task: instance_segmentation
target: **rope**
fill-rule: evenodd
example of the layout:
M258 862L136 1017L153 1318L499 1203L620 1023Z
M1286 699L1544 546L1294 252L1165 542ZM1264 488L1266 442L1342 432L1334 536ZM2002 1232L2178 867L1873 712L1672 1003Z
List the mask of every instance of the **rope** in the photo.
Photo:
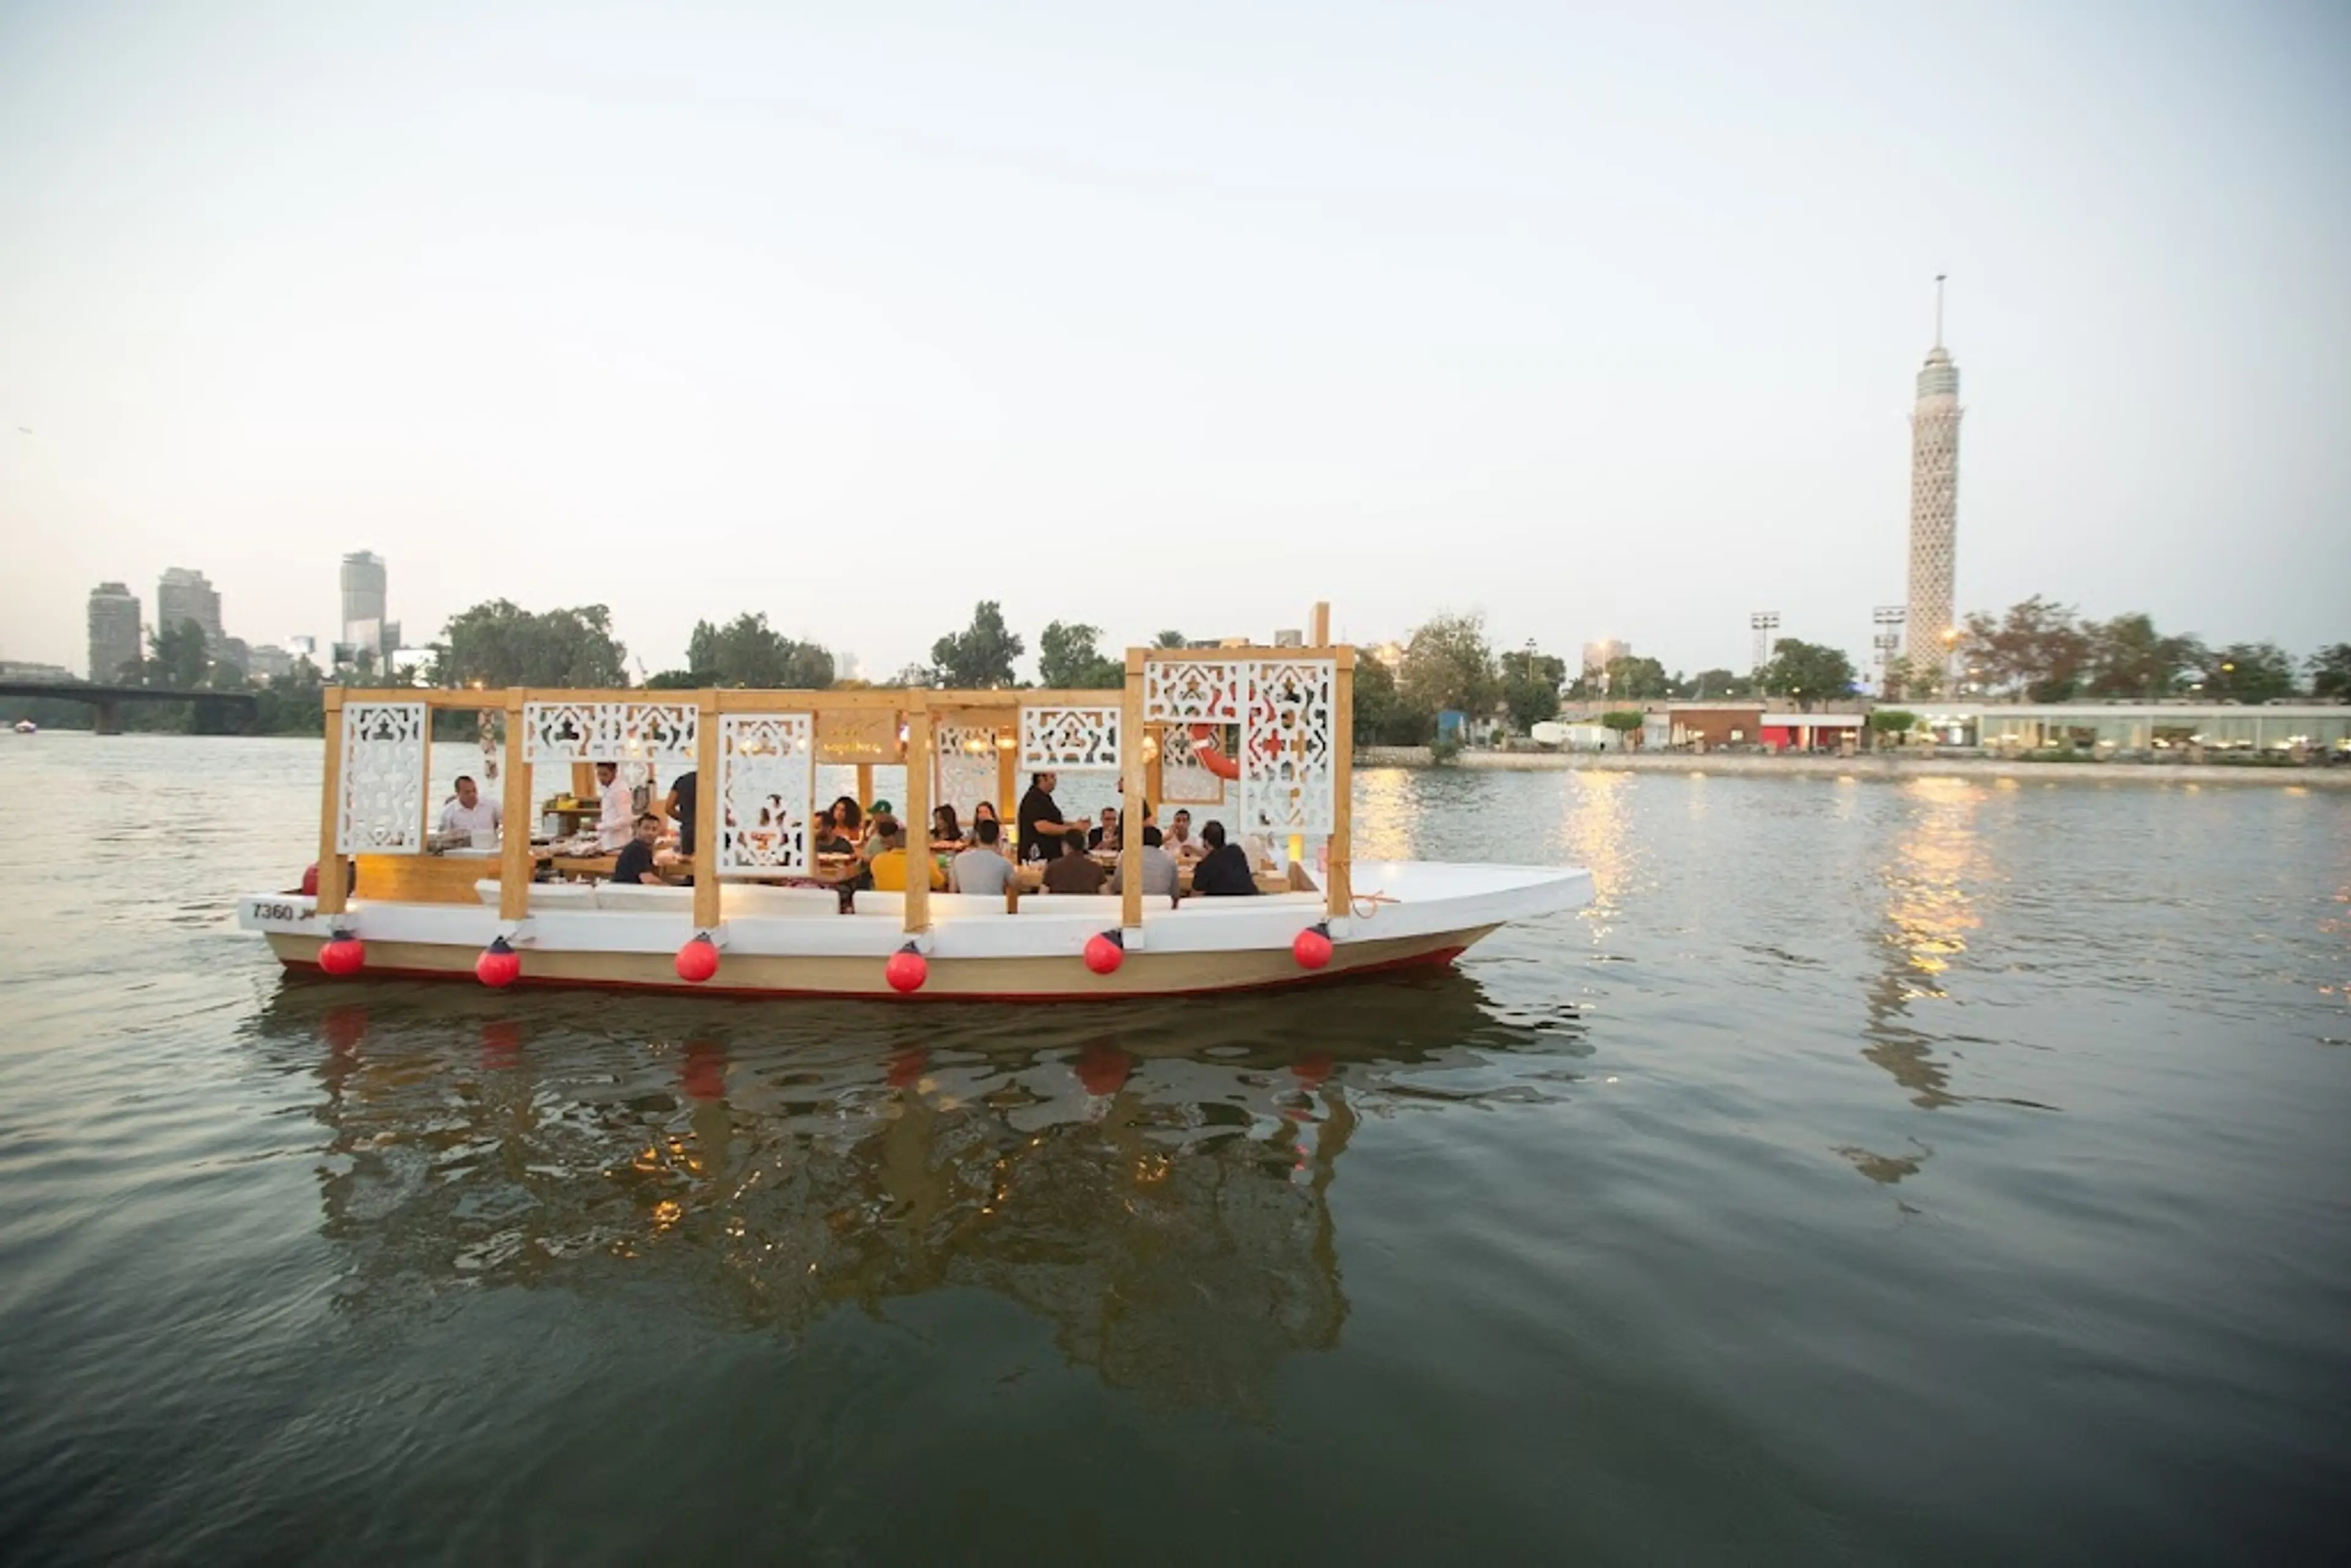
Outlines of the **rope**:
M1400 904L1400 900L1375 890L1367 894L1354 894L1351 899L1351 911L1358 918L1368 920L1375 917L1379 905Z

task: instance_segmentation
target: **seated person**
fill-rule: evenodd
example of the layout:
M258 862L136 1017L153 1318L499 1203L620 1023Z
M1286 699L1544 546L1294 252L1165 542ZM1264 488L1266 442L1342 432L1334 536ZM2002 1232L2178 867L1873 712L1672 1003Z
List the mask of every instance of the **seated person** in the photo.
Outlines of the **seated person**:
M1172 905L1180 896L1179 863L1164 850L1161 831L1155 826L1146 825L1143 831L1141 880L1144 892L1149 897L1166 896ZM1123 864L1111 877L1107 891L1115 894L1123 892Z
M934 810L930 838L931 846L934 851L944 853L953 853L964 848L967 842L955 809L951 804L942 804Z
M1073 832L1063 835L1058 841L1061 850L1060 858L1048 862L1042 874L1044 889L1049 893L1087 894L1101 893L1106 879L1106 872L1086 853L1079 835Z
M876 799L867 813L867 827L863 838L860 841L858 852L862 859L869 867L872 860L886 847L881 829L885 821L895 826L894 810L891 801Z
M1180 807L1174 814L1165 838L1165 846L1169 853L1181 861L1196 860L1205 852L1193 837L1190 811Z
M626 885L668 885L655 865L654 852L664 828L664 819L649 811L637 816L634 825L634 838L619 852L611 881Z
M868 865L872 887L878 891L905 891L909 873L909 855L905 832L893 817L883 814L874 818L870 841L880 846ZM918 857L928 871L929 885L934 891L946 891L948 878L935 858L925 851Z
M826 830L818 836L829 841L846 843L852 852L864 834L864 817L856 801L851 797L843 796L836 799L826 814L823 825Z
M1117 809L1105 807L1102 811L1099 824L1091 830L1087 836L1088 848L1093 850L1117 850L1120 846L1120 814Z
M502 809L496 801L482 798L473 777L462 775L455 779L454 798L445 803L439 822L439 833L445 842L471 843L471 835L476 831L496 834L502 829Z
M950 870L950 883L956 893L1001 895L1012 878L1013 867L1000 852L1000 824L992 818L981 818L973 824L974 845L955 855Z
M1193 893L1202 896L1255 895L1259 891L1247 853L1238 846L1228 843L1222 822L1211 819L1201 829L1201 839L1207 852L1193 870Z

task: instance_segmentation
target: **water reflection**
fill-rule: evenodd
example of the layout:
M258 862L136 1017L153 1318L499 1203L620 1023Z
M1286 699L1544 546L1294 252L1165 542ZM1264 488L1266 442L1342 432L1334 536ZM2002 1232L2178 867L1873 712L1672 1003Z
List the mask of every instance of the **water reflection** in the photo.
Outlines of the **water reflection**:
M1135 1013L1115 1009L913 1010L843 1004L774 1008L661 1002L590 1013L558 998L528 1013L444 1017L424 992L386 999L376 1017L322 986L285 987L254 1028L282 1070L317 1075L323 1231L345 1259L338 1305L355 1314L413 1310L454 1289L550 1285L590 1294L661 1282L687 1292L683 1307L796 1330L842 1306L880 1313L892 1300L952 1287L997 1291L1050 1321L1062 1353L1113 1384L1260 1414L1284 1356L1334 1347L1349 1313L1329 1192L1366 1104L1409 1094L1414 1078L1475 1068L1498 1097L1524 1099L1536 1084L1573 1081L1536 1057L1588 1051L1573 1019L1505 1015L1472 979L1448 973L1420 983L1328 992L1301 1007L1232 1000ZM1512 1055L1530 1057L1523 1076L1494 1069ZM511 1008L510 1000L465 994L474 1009Z
M1914 1009L1949 999L1948 977L1967 951L1969 936L1980 924L1970 886L1986 873L1977 815L1986 793L1975 784L1954 779L1924 779L1906 786L1901 794L1902 830L1876 874L1885 897L1882 971L1867 992L1863 1058L1888 1073L1920 1109L1940 1109L1960 1101L1949 1089L1949 1068L1933 1049L1939 1032L1921 1028ZM1913 1138L1907 1152L1891 1155L1852 1145L1834 1150L1871 1181L1891 1186L1917 1173L1932 1150Z
M1594 894L1588 916L1595 938L1605 936L1622 906L1638 848L1632 821L1632 799L1637 777L1628 773L1580 769L1568 776L1567 811L1562 832L1564 862L1587 867L1593 873Z

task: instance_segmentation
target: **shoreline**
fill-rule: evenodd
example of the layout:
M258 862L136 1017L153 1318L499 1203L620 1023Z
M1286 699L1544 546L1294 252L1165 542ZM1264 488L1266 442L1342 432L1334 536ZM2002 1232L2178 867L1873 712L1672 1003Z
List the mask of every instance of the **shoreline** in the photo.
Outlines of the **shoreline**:
M2286 767L2114 762L2059 763L1978 757L1860 754L1854 757L1741 753L1544 752L1463 751L1449 763L1438 765L1426 747L1363 747L1355 750L1355 768L1444 767L1499 771L1584 771L1750 777L1886 779L1966 777L2145 786L2193 785L2297 786L2310 789L2351 790L2351 768L2317 766Z

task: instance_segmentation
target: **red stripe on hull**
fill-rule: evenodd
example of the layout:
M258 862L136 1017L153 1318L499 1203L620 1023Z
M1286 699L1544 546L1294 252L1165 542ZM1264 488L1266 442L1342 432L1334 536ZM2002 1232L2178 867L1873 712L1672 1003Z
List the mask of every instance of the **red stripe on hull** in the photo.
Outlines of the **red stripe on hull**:
M698 984L522 977L506 989L593 989L750 999L869 1000L885 1002L964 1003L1092 1002L1182 998L1258 993L1343 983L1419 967L1449 964L1467 949L1465 945L1364 965L1332 973L1302 973L1294 977L1223 987L1176 990L1089 993L1079 991L907 994L731 987L715 983ZM468 971L369 967L352 979L385 978L481 983ZM324 976L315 961L282 958L286 970L323 981L332 977Z

